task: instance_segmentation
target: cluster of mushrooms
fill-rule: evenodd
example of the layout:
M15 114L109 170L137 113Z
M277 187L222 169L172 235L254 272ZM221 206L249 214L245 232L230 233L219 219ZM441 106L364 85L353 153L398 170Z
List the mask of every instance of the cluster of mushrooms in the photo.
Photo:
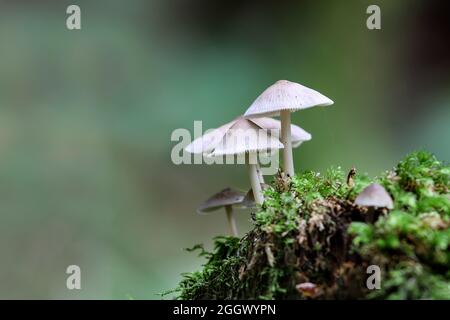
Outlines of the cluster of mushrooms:
M209 158L245 155L245 161L248 166L251 188L247 193L228 188L217 193L200 205L197 211L203 213L225 208L227 216L230 232L234 237L238 235L236 224L233 213L233 207L242 208L251 208L264 202L263 189L265 185L264 180L258 160L258 155L266 155L277 149L283 149L283 168L286 176L291 177L295 174L292 149L298 147L305 141L311 140L311 135L300 127L291 123L291 112L318 106L327 106L332 105L333 101L319 92L294 82L279 80L260 94L244 114L218 128L209 131L189 144L185 149L188 153L199 154ZM246 139L249 137L240 137L239 134L247 134L251 132L258 139ZM270 118L272 116L279 116L281 121Z

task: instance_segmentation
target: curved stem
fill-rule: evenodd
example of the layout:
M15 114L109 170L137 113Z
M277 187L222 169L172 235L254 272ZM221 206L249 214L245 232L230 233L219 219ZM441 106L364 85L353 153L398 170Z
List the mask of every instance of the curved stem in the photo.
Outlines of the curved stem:
M247 158L247 163L248 167L250 180L255 200L255 203L260 204L264 203L264 199L258 173L257 170L257 163L251 163L254 161L250 161L250 155L247 155L246 160Z
M229 206L225 206L226 213L229 227L229 230L230 234L236 237L238 237L238 233L236 223L234 216L233 209L231 205L227 205Z
M265 183L263 173L262 175L262 171L259 162L256 166L258 167L256 168L257 170L260 183L260 184L264 184Z
M295 171L294 170L293 157L292 153L291 130L291 115L289 110L284 110L280 112L281 124L281 141L284 146L283 151L283 159L284 169L285 173L289 175L290 177L294 176Z

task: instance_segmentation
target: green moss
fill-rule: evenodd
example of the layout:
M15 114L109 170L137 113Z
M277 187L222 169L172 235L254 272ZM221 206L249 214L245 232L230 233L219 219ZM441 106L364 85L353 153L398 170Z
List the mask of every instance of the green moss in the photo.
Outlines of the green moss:
M230 237L216 238L213 252L205 252L201 246L194 247L206 260L202 270L197 272L185 274L177 289L180 299L298 299L311 298L326 299L330 298L387 299L450 299L450 194L450 167L438 161L433 155L421 151L409 155L393 169L374 179L357 173L352 179L353 183L347 185L346 174L339 168L332 168L323 175L313 172L306 172L287 180L280 172L265 193L266 202L252 214L254 228L241 239ZM390 212L384 209L371 212L352 203L359 192L372 182L381 183L394 199L394 209ZM371 291L366 288L366 267L373 264L378 265L382 271L382 289ZM304 290L300 283L313 283L313 290Z

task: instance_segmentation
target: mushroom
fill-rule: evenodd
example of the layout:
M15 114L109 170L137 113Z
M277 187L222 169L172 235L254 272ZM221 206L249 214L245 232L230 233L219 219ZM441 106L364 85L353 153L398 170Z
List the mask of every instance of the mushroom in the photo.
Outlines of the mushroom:
M384 187L376 183L372 183L363 190L356 198L354 203L359 206L369 207L368 215L369 221L373 223L375 214L374 209L377 208L385 208L390 210L393 209L393 201L391 197Z
M391 197L384 187L377 183L373 183L368 186L359 194L355 200L355 204L361 206L381 208L393 209L393 201Z
M214 147L214 150L207 154L208 157L215 157L229 155L240 155L245 154L245 161L248 165L248 169L252 188L255 196L255 202L258 204L262 204L264 200L258 172L258 167L257 156L258 152L266 152L269 150L284 148L280 141L265 130L252 121L239 117L233 121L233 123L226 132L219 144Z
M226 154L237 154L247 152L246 150L242 150L239 152L235 152L219 154L218 152L213 152L218 148L224 144L224 140L232 140L225 137L235 129L243 129L240 127L247 127L247 131L250 127L258 135L260 129L271 130L280 130L281 126L280 121L266 117L251 119L244 119L243 117L239 117L220 127L210 131L202 136L196 139L187 146L185 150L190 153L202 153L210 157ZM292 137L296 148L303 142L311 139L311 135L301 128L295 125L292 125ZM283 148L282 144L267 131L262 140L267 141L269 137L272 142L270 144L275 148L268 148L264 145L259 146L259 151L267 151L267 150ZM264 183L259 164L256 160L254 168L258 177L259 183ZM263 200L262 195L256 202L261 204ZM250 152L252 157L254 152Z
M296 288L300 294L301 293L304 297L310 298L314 298L320 293L320 289L318 288L316 284L309 282L305 282L296 285Z
M186 146L185 150L190 153L195 154L201 154L201 153L205 154L213 150L215 146L219 144L221 140L226 133L235 122L236 121L232 121L218 128L212 130L206 133L202 136L196 139L187 146ZM263 175L259 164L257 164L257 171L260 181L260 183L264 183Z
M187 152L196 154L203 153L207 153L213 150L216 145L218 145L223 137L234 123L236 121L234 120L216 129L211 130L200 137L191 142L185 149ZM303 142L311 140L311 136L312 135L293 123L291 126L292 143L292 147L295 148L299 147ZM266 130L277 130L281 131L281 121L266 117L250 119L250 120L260 127ZM255 166L258 173L260 183L264 183L264 178L259 163Z
M233 211L233 205L240 204L244 199L245 195L243 192L229 188L227 188L215 194L204 202L197 208L197 213L201 214L217 210L224 207L226 212L229 228L230 234L237 237L238 233Z
M268 88L259 96L255 100L243 116L246 118L250 118L266 116L280 115L281 119L281 141L284 146L283 156L284 164L284 170L289 176L293 176L295 172L294 169L292 153L291 122L290 112L317 106L328 106L333 104L334 102L319 92L296 83L285 80L280 80Z

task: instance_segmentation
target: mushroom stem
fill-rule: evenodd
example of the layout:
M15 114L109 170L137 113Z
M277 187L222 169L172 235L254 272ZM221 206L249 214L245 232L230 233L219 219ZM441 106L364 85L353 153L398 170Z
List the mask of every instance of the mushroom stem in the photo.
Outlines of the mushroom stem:
M283 151L283 157L284 169L285 173L292 177L294 176L294 168L292 151L291 130L291 115L290 110L283 110L280 112L281 124L281 141L284 146Z
M226 211L230 234L236 237L238 237L238 233L236 223L234 216L233 209L231 205L224 206Z
M264 197L263 197L261 185L259 177L257 168L258 164L256 163L251 163L250 158L251 158L249 153L246 156L248 167L250 179L251 184L255 200L255 203L260 204L264 203Z
M259 162L257 165L257 170L260 183L260 184L264 184L265 183L263 173L262 175L262 171Z
M375 222L376 214L376 212L375 207L369 207L367 212L366 215L366 222L372 224Z

